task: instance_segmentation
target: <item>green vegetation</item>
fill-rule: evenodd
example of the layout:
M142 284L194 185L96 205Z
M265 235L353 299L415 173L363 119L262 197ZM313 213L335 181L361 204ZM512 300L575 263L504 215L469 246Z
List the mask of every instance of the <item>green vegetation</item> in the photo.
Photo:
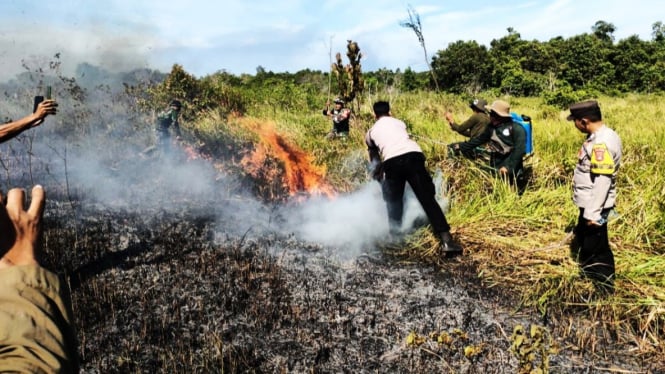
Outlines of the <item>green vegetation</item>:
M575 349L596 352L598 335L631 346L633 354L665 362L665 197L665 128L661 122L665 115L665 29L659 21L653 25L653 40L643 42L634 36L614 43L614 26L599 20L592 29L592 33L542 42L522 40L518 32L511 28L507 36L492 41L489 49L473 41L453 43L432 58L432 72L392 71L385 69L355 75L364 91L346 91L325 72L304 70L296 73L274 73L258 67L256 75L234 76L223 71L201 78L194 77L177 64L164 79L150 75L143 83L125 87L138 108L147 113L161 108L172 96L184 100L183 125L187 142L199 144L200 151L227 161L242 172L239 157L258 142L257 134L250 132L247 123L270 123L279 136L312 156L312 162L326 170L326 180L340 193L351 191L367 181L364 133L372 124L371 104L378 99L390 100L394 116L404 120L428 157L430 171L442 171L444 196L450 203L447 215L455 234L465 246L466 253L460 260L471 264L484 285L519 301L516 309L536 310L546 320L557 320L551 332L532 326L528 335L522 327L513 336L514 350L524 367L546 370L551 337L566 336ZM618 217L609 223L610 239L617 266L616 294L606 297L598 296L590 282L580 277L577 265L569 250L570 232L577 217L570 186L576 154L583 137L566 118L568 103L593 97L600 102L605 122L623 138L623 158L618 181ZM468 160L447 158L445 144L463 139L444 124L443 113L450 109L458 119L469 115L468 100L472 97L508 100L514 112L529 115L533 120L535 154L527 161L532 173L526 192L520 196L509 186L482 171L478 164ZM324 140L331 124L320 112L331 94L355 99L350 138L344 142ZM436 239L424 228L411 236L404 247L386 249L405 259L446 266L446 261L436 256ZM280 163L269 159L271 171L263 175L265 184L255 192L271 199L287 190L275 185L271 178L279 177ZM85 108L74 107L82 119L78 124L87 124ZM361 54L352 58L359 70ZM339 74L345 71L338 57ZM422 341L415 332L412 343Z
M251 136L236 129L242 118L271 122L279 134L311 155L314 163L325 166L328 180L339 192L350 191L367 181L363 135L372 123L371 104L375 99L389 99L395 116L405 121L427 155L430 169L444 172L443 192L450 203L448 215L454 232L465 245L466 254L462 260L474 265L486 287L494 288L520 299L519 308L531 308L541 313L544 319L557 318L556 336L568 336L577 342L579 349L594 351L596 334L614 337L620 342L634 346L637 353L646 357L663 356L665 313L664 272L665 206L665 165L659 144L665 144L665 132L658 120L664 116L663 96L658 94L591 95L581 90L569 92L576 99L596 98L600 102L605 122L623 138L624 156L618 180L619 199L618 207L619 217L610 223L610 238L617 264L616 293L609 297L599 297L590 283L579 276L577 265L570 253L571 229L576 222L577 211L571 200L571 177L577 151L584 137L565 119L567 111L547 97L497 97L494 92L482 92L477 95L489 101L500 98L510 101L513 111L531 116L534 124L535 154L528 162L532 175L527 191L521 196L503 182L486 174L472 161L446 158L445 145L462 139L444 125L443 113L450 108L458 119L469 115L466 97L425 91L411 92L380 90L366 93L354 116L350 138L345 142L330 142L323 139L331 124L319 111L326 99L325 75L310 72L302 76L263 73L233 84L222 74L202 79L198 83L215 82L225 92L234 92L243 109L240 118L223 106L201 110L184 126L213 149L215 143L251 147ZM447 266L436 254L436 239L423 229L410 237L406 246L395 251L404 258ZM594 327L581 328L579 320L595 320Z
M439 80L438 86L449 92L474 94L482 90L494 89L503 94L526 96L533 96L560 91L585 90L610 94L632 92L662 92L665 88L664 64L665 60L665 46L662 23L657 22L652 25L653 37L652 41L642 41L635 35L614 43L613 32L617 29L610 23L599 21L591 28L592 32L567 38L557 37L545 42L523 40L517 30L508 27L508 35L491 41L489 48L474 41L456 41L433 57L432 66Z

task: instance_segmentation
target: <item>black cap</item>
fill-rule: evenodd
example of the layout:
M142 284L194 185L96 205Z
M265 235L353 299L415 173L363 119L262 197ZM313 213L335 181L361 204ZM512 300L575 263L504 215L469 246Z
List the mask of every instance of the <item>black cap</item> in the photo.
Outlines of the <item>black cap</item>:
M570 109L570 114L567 118L568 122L575 119L581 119L585 117L590 116L601 117L601 113L600 108L596 100L589 100L587 101L579 102L571 105L569 109Z
M183 106L182 105L180 101L178 100L173 100L171 101L169 106L173 106L179 109Z
M470 108L475 109L482 112L486 112L487 111L486 109L487 103L485 100L481 99L474 99L470 104Z

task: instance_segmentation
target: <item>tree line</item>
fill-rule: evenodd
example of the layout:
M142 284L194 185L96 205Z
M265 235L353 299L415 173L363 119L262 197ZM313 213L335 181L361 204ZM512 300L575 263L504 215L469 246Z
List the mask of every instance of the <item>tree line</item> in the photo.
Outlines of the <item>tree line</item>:
M173 96L185 101L190 113L203 113L207 110L221 108L229 112L243 113L254 107L276 106L296 110L313 110L322 108L322 97L341 96L349 100L362 101L366 98L391 95L406 91L435 91L472 97L483 91L494 98L503 95L541 97L544 103L564 108L572 102L601 94L615 96L630 92L641 93L665 93L665 24L659 21L652 24L651 40L641 40L636 34L616 42L614 34L617 28L611 23L597 20L589 32L566 38L559 36L546 41L524 40L516 29L508 28L505 36L491 41L489 47L474 41L457 41L449 44L445 49L436 51L430 60L431 71L417 72L408 67L404 70L379 69L374 71L362 71L362 56L359 43L349 40L346 53L349 63L345 65L339 52L330 71L304 69L293 73L286 72L276 73L257 66L255 74L234 75L224 70L199 78L187 73L181 65L174 64L170 73L163 73L146 69L115 75L86 63L80 65L75 79L59 78L69 87L80 88L82 83L90 81L91 88L77 93L82 94L104 85L108 82L120 80L139 106L148 109L158 109ZM23 83L28 87L47 72L38 73L27 71L2 87L13 93ZM418 19L412 16L407 26L419 26ZM61 63L58 57L49 64L57 66ZM424 48L424 40L419 39Z
M665 25L660 21L652 24L651 40L643 40L635 35L616 41L614 34L617 29L613 24L600 20L593 25L590 32L566 38L559 36L546 41L524 40L515 28L508 28L505 36L491 41L489 47L474 41L457 41L449 44L445 49L436 51L431 60L431 71L417 72L409 68L402 70L380 69L363 73L364 89L371 92L433 90L449 93L473 96L482 91L491 92L495 95L528 96L542 96L548 104L564 106L579 98L602 94L615 96L630 92L641 93L656 93L665 91ZM268 72L261 68L254 77L244 79L254 84L278 78L298 84L319 83L326 80L315 76L321 72L305 70L292 74L285 73L279 74Z
M524 40L514 28L507 28L508 34L501 38L492 40L489 48L474 41L459 41L452 43L444 50L438 51L432 60L432 67L438 78L438 84L443 90L454 93L475 93L482 90L494 89L504 94L519 96L536 96L559 90L584 90L595 91L610 95L627 92L653 93L665 91L665 25L658 21L652 25L652 40L645 41L634 35L616 42L614 35L616 28L613 24L598 20L591 28L592 32L565 38L559 36L545 42Z

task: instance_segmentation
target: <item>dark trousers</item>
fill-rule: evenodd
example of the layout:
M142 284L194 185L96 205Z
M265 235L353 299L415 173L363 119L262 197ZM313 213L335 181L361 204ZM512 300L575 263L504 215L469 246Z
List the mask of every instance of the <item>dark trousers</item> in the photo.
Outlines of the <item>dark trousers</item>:
M596 282L597 288L606 291L612 292L614 279L615 269L614 257L609 245L607 222L600 226L588 226L588 220L583 217L584 209L580 209L580 213L575 231L575 239L577 252L577 260L581 268L582 274ZM606 220L611 209L605 209L601 214Z
M159 149L165 154L170 152L171 150L171 136L169 132L167 131L156 130L156 142Z
M412 152L388 160L383 163L385 177L381 184L383 198L386 203L391 232L398 232L401 227L403 212L405 184L408 182L426 214L435 233L449 232L450 227L442 210L435 198L435 187L432 179L425 166L425 158L423 154L418 152Z

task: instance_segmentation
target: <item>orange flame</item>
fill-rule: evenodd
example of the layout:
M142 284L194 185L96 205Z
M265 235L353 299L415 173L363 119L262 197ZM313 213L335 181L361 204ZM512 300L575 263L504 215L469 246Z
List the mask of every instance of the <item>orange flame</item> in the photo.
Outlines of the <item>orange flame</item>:
M207 160L210 161L211 157L207 155L205 155L195 149L192 145L183 143L180 143L179 145L181 149L185 154L187 156L187 160L189 161L199 159Z
M264 166L267 156L271 155L283 162L285 172L285 176L272 176L276 178L282 178L291 196L304 192L311 194L322 195L332 198L335 194L334 189L325 180L326 171L324 166L317 166L312 163L313 157L289 142L276 132L273 122L261 122L251 119L243 118L239 120L241 125L259 135L260 141L253 153L244 157L241 162L245 167L257 169ZM269 171L263 170L263 174Z

